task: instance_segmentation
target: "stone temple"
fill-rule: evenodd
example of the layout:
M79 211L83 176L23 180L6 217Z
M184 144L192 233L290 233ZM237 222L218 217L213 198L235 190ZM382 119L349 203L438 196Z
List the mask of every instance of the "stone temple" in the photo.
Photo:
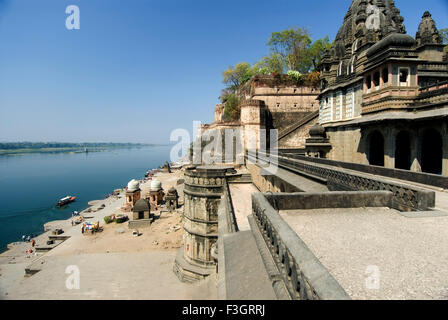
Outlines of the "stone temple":
M223 137L225 130L236 133L231 139L240 139L240 150L217 147L208 149L201 144L199 150L210 156L218 154L225 157L211 157L213 163L196 163L185 171L185 247L180 251L173 269L182 281L197 281L216 278L219 299L279 299L283 300L330 299L446 299L448 271L448 155L448 60L436 23L429 12L424 12L416 37L406 34L403 18L392 0L353 0L344 18L331 50L325 53L319 88L305 83L299 86L280 76L260 76L252 78L240 91L245 97L241 103L241 115L239 121L223 122L223 105L216 106L214 123L200 127L199 138L207 137L214 132ZM278 129L278 144L266 135L266 129ZM193 147L193 161L198 148Z
M256 148L260 147L264 139L266 146L276 147L280 151L339 161L448 176L448 129L447 124L448 102L448 57L436 24L429 12L424 12L415 37L407 34L399 10L391 0L357 0L352 2L344 18L331 50L324 54L320 88L308 83L298 85L281 76L255 76L240 89L240 95L244 96L241 106L241 115L238 121L223 121L223 105L218 105L215 110L215 122L200 128L200 136L215 131L223 132L227 129L241 132L242 149L250 149L247 136L249 132L257 135ZM276 128L278 137L277 145L271 146L272 138L262 131Z
M326 155L327 159L437 174L448 176L448 129L447 124L448 102L448 60L435 22L428 11L424 13L415 38L406 34L402 16L392 1L360 1L353 2L346 15L337 35L334 46L325 56L323 61L322 90L319 96L319 122L325 129L331 148ZM378 23L371 19L373 14ZM375 17L374 10L378 10Z

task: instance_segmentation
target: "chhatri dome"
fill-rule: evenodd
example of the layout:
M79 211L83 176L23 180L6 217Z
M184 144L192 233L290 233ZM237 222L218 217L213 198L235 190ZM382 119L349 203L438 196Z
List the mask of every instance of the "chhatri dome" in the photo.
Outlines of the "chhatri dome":
M162 185L160 181L156 179L151 180L150 191L158 191L162 189Z
M138 191L139 189L139 182L136 180L135 179L131 180L128 184L127 189L128 187L128 192Z

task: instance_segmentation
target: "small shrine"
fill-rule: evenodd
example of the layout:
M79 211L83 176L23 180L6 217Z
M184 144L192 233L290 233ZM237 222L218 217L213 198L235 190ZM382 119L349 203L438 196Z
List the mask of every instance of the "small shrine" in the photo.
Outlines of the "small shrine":
M150 225L153 221L153 218L151 218L150 209L150 203L145 199L139 199L135 204L132 210L133 214L132 213L132 218L128 223L128 227L131 228L138 228L150 226Z
M157 208L163 201L164 194L162 186L162 184L159 180L155 179L154 178L151 182L150 187L150 191L149 195L150 203L153 208Z
M171 212L175 211L178 207L178 198L179 198L177 190L173 187L171 188L170 188L166 196L165 197L165 201L167 209Z
M128 211L126 212L132 211L136 202L141 199L141 191L139 183L137 180L133 179L128 184L126 190L126 201L124 207L123 206L124 211Z

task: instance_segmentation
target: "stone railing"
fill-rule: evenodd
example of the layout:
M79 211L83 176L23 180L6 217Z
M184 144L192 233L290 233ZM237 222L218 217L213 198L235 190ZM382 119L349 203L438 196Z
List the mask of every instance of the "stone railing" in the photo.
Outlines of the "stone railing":
M313 163L328 165L335 167L347 169L375 175L414 182L443 188L447 188L448 184L448 177L440 175L412 171L393 168L388 168L377 166L348 162L320 158L308 157L293 150L278 150L278 154L282 156Z
M224 194L221 201L223 205L223 210L218 210L218 215L222 215L223 219L219 220L223 222L223 228L222 230L225 234L230 233L238 232L238 226L236 220L235 214L228 182L226 181L224 185ZM224 220L225 219L225 223L224 224ZM219 226L218 229L219 231Z
M227 295L226 290L226 261L224 251L224 236L233 233L238 232L238 228L235 215L230 192L228 181L225 181L224 186L224 190L218 210L218 240L214 251L217 256L218 270L218 295L220 299L224 299Z
M280 216L261 192L252 195L253 215L255 221L271 254L292 299L299 300L343 300L350 299L346 292L314 255L300 238Z
M314 177L326 180L329 190L338 191L390 191L393 193L392 202L392 208L402 211L425 211L429 210L435 206L435 192L429 191L416 187L395 182L388 181L379 177L373 178L361 173L345 170L327 165L318 164L285 157L271 155L269 159L280 167L299 174L305 173L308 177ZM263 157L267 157L267 154L259 153L259 160L262 161ZM250 159L255 163L256 159ZM249 152L248 156L251 156Z
M448 104L448 81L444 81L430 86L420 88L419 95L416 99L415 102L416 107L433 107L437 104Z
M448 88L448 81L443 81L429 86L423 87L422 86L419 90L420 93L423 93L435 91L443 89Z

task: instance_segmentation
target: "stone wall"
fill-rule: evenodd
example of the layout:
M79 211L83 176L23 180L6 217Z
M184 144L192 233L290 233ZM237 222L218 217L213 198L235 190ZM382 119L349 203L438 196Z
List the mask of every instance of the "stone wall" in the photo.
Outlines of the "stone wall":
M391 207L397 210L404 211L424 211L431 210L435 205L435 192L429 191L418 187L387 180L382 177L375 177L358 172L348 172L347 170L332 166L308 162L281 156L277 156L277 162L280 167L299 174L305 174L311 177L321 178L326 180L329 190L334 191L373 191L377 190L392 191L393 195L391 203Z
M364 164L368 164L366 153L365 144L361 137L361 128L357 127L328 127L326 130L327 136L329 140L332 147L330 151L327 154L327 158L333 160L350 162L354 162Z
M353 125L349 126L327 126L326 131L332 147L327 156L328 159L332 160L362 164L370 164L369 160L373 154L371 135L376 132L380 133L384 140L384 167L389 168L396 168L396 154L398 145L397 143L398 135L403 132L409 135L410 143L406 149L409 154L410 160L410 165L409 170L417 172L425 172L422 166L424 159L432 157L430 153L434 151L434 157L438 156L441 157L442 167L442 176L448 176L448 122L444 118L434 119L416 119L417 121L406 121L398 119L394 121L390 120L386 120L379 122L364 123L357 126ZM423 153L425 132L434 131L442 138L441 155L437 155L436 150L430 150Z
M279 193L282 192L296 192L299 190L288 182L282 179L277 176L264 173L262 169L258 166L254 164L247 163L246 166L252 177L252 182L257 188L259 190L264 193L269 192Z
M378 207L391 207L392 201L393 193L389 191L364 191L346 192L332 191L334 192L314 193L288 193L266 194L265 197L276 210L301 210L329 208L355 208Z

